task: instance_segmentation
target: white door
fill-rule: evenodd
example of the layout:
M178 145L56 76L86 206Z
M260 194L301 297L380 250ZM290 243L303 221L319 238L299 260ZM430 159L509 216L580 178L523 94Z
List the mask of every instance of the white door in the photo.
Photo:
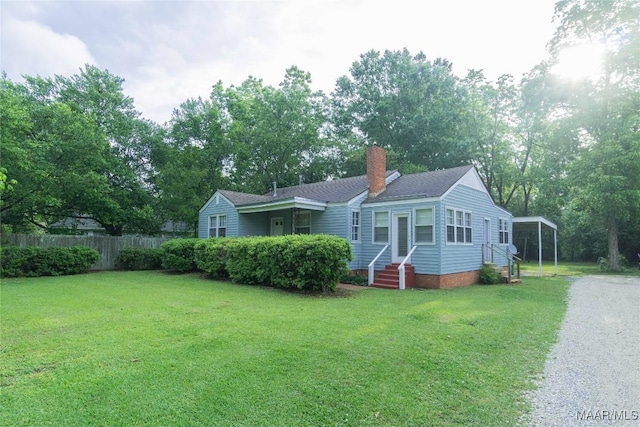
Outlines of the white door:
M276 218L271 218L271 227L270 232L271 236L282 236L284 233L284 220L281 216Z
M393 221L391 237L392 241L392 263L401 263L407 255L410 249L410 219L409 214L405 213L401 214L393 214Z
M484 231L483 235L484 245L484 262L491 262L491 223L490 219L485 218L484 223Z

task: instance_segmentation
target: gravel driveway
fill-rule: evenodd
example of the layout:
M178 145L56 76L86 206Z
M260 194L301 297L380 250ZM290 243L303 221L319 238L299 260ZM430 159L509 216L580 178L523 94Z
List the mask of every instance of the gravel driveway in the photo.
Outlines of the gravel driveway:
M556 343L548 357L543 377L540 381L538 390L530 396L534 408L528 426L640 426L640 278L615 276L588 276L575 280L570 288L568 309Z

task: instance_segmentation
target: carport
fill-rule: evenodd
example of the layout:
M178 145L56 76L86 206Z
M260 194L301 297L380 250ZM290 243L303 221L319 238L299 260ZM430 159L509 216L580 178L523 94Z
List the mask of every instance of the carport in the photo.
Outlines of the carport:
M530 216L526 217L513 217L514 230L513 232L515 238L516 230L516 224L518 224L518 229L527 230L537 229L537 242L538 250L539 272L539 276L542 276L542 227L544 226L553 230L554 242L554 255L555 275L558 271L557 262L558 257L557 244L557 226L556 224L541 216Z

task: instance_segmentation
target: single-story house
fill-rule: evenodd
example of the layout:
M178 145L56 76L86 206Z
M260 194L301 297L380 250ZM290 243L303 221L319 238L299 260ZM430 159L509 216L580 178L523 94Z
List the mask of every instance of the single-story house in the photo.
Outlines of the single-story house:
M370 271L370 283L381 286L443 288L468 285L478 282L480 269L485 261L491 260L499 266L506 266L512 234L512 213L496 205L473 165L406 175L386 170L386 153L381 147L369 147L367 154L367 175L281 188L274 185L273 193L259 195L218 189L200 210L198 236L202 238L232 236L253 236L307 233L336 235L348 239L352 244L354 259L349 266L353 271ZM404 282L399 275L398 270L401 263L405 271Z

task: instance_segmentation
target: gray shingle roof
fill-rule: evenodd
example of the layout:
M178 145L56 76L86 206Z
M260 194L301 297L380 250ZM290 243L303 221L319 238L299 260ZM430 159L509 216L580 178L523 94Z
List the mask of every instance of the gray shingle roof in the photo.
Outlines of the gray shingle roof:
M236 206L242 206L276 201L290 199L297 197L323 202L345 202L350 200L368 190L367 175L353 177L337 179L332 181L326 181L276 189L278 194L274 197L272 192L262 195L258 195L224 190L220 190L220 193L230 200ZM387 171L387 177L391 175L395 171Z
M364 203L420 198L437 197L441 196L467 173L474 167L470 165L453 168L401 176L392 182L387 186L386 190L374 198L368 198Z
M268 202L273 199L266 196L252 194L232 191L224 190L219 190L219 193L228 199L236 206L246 205L251 204Z
M221 194L231 201L235 206L244 206L290 199L295 197L308 199L321 202L346 202L368 190L368 184L366 175L359 176L282 188L277 188L277 195L273 196L272 192L263 195L259 195L225 190L218 190ZM365 203L441 196L468 172L474 167L469 165L454 168L400 176L388 185L385 191L376 197L367 199ZM387 171L388 177L396 171Z

